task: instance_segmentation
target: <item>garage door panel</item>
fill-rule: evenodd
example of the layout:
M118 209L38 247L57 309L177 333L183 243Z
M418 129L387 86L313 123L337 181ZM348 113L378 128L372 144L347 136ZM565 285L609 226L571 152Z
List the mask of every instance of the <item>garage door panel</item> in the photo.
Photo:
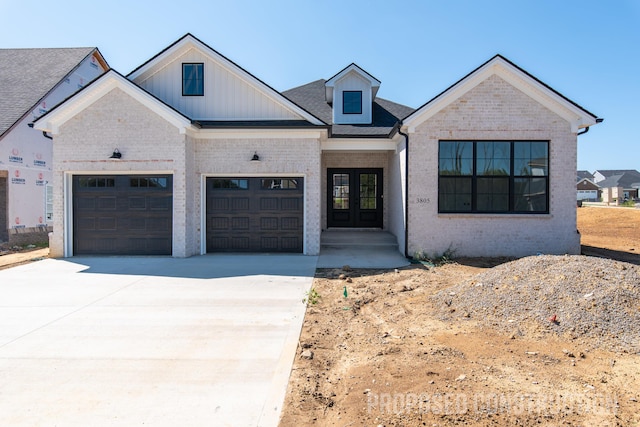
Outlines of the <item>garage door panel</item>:
M301 200L297 198L283 198L281 201L281 210L286 211L301 211Z
M260 199L260 209L264 211L270 210L274 211L279 210L279 199L271 197L263 197L261 198Z
M207 252L303 252L303 178L208 178L206 200Z
M121 176L73 176L74 242L74 254L79 255L104 254L131 255L157 254L170 255L172 251L172 176L125 175Z
M111 211L116 210L117 205L116 202L116 197L98 197L97 202L96 210L102 211L107 210Z
M231 200L231 210L236 211L248 211L250 208L250 199L245 197L242 198L232 199Z
M98 218L98 225L97 229L99 230L106 231L113 231L117 230L117 221L115 217L100 217L102 218Z
M234 230L249 230L250 228L250 218L248 217L235 217L233 218L232 219L232 224L231 229Z
M136 196L138 197L128 197L127 202L128 200L128 209L131 210L146 210L147 208L147 199L144 197Z

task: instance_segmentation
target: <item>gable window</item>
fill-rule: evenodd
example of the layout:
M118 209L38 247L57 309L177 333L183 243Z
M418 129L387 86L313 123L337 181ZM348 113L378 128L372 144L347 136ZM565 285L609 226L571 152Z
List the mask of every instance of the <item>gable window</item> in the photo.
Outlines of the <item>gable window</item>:
M362 114L362 91L343 91L343 114Z
M204 63L182 63L182 96L204 96L204 77L203 75Z
M548 141L439 141L439 164L438 209L439 213L549 213Z

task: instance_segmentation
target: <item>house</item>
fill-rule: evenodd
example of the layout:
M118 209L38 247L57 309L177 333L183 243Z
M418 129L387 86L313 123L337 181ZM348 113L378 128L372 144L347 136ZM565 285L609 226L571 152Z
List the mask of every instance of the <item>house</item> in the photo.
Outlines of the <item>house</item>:
M621 201L627 199L635 199L639 197L638 192L640 188L640 172L633 170L599 170L594 173L597 180L597 185L602 189L603 201L606 202Z
M584 170L578 170L577 173L577 180L578 182L585 178L591 181L591 182L595 182L595 178L593 174L588 171Z
M565 97L498 54L416 110L376 96L382 82L354 63L334 75L281 93L188 33L126 76L111 70L36 121L34 127L54 137L54 231L51 238L51 254L58 257L85 254L162 254L182 257L213 252L294 252L318 255L323 229L383 229L395 235L402 253L411 257L415 252L441 253L449 249L468 256L524 255L538 253L578 253L580 249L574 198L578 133L602 120Z
M62 48L58 49L0 49L0 241L22 244L48 240L47 234L53 222L52 195L52 144L49 135L28 126L36 119L87 84L109 67L97 48Z
M578 176L578 181L576 186L577 192L577 200L595 202L600 199L600 187L596 184L589 178L584 178L580 179Z

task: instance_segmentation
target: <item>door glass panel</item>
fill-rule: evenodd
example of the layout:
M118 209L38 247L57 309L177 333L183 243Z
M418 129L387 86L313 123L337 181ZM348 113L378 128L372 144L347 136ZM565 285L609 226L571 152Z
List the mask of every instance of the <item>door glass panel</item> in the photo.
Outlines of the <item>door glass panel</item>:
M335 173L337 174L333 174L333 209L349 209L349 174Z
M360 186L360 209L376 209L377 199L376 197L377 193L377 175L374 173L366 173L364 174L360 174L359 178Z

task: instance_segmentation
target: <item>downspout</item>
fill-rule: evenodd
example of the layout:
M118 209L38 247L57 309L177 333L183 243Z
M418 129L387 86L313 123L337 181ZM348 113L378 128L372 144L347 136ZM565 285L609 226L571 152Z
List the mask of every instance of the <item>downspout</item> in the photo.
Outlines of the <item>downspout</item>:
M590 128L590 126L588 126L582 131L577 133L576 135L578 136L584 134L588 132ZM595 123L598 124L603 122L605 120L602 118L596 118Z
M402 125L402 121L399 122L398 129L398 133L405 137L405 226L404 249L404 256L409 259L413 259L408 253L409 222L408 224L409 216L408 212L409 210L409 144L409 134L403 133L401 129Z

